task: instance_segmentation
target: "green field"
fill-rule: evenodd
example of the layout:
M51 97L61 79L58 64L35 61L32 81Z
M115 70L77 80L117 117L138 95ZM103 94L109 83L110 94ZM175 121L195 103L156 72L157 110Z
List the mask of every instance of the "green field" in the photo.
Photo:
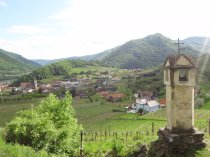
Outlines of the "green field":
M91 102L87 99L74 99L73 102L73 106L76 110L78 121L82 124L84 129L89 131L91 130L98 131L110 129L114 131L120 132L144 130L147 128L152 128L152 123L154 123L155 130L166 125L165 108L157 112L145 114L146 115L141 116L134 114L122 112L113 112L112 109L117 109L123 111L124 109L122 106L125 104L115 103L109 103L101 104L101 102ZM38 99L24 100L9 102L0 102L0 125L1 127L5 126L5 123L9 121L13 117L17 111L24 109L33 107L37 105L41 100L41 98ZM195 109L195 125L196 127L205 131L207 130L207 124L210 117L209 102L200 109Z
M84 147L86 151L91 151L90 149L96 149L92 151L97 153L99 145L101 151L103 151L111 149L112 145L109 144L116 140L120 141L126 145L126 146L131 145L135 142L137 142L149 144L152 140L158 139L156 133L160 127L165 127L166 123L165 108L153 113L149 113L142 116L135 114L128 113L122 112L113 112L112 109L117 109L122 111L125 104L119 103L111 103L91 102L87 99L73 99L73 106L76 111L78 120L82 125L84 129L83 132ZM30 100L22 100L20 101L0 103L0 126L4 127L6 122L8 122L14 115L16 111L23 109L30 108L35 106L39 103L41 99L32 99ZM204 109L195 109L195 125L198 129L203 131L208 143L210 138L208 134L208 120L210 117L210 111L207 103L206 107L204 104ZM204 151L199 151L197 156L202 157L207 157L210 153L208 150L210 148L208 144L208 149L202 150Z
M30 108L35 106L39 103L41 99L31 99L27 100L14 101L10 102L12 101L2 102L0 104L0 127L1 127L5 126L6 122L7 122L14 116L16 112L21 110Z

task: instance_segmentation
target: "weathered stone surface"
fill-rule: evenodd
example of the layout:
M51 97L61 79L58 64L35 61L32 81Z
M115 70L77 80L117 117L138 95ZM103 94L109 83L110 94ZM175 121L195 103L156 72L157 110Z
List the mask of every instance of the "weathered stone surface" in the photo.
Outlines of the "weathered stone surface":
M146 145L142 145L138 147L140 148L136 150L136 151L129 155L129 157L147 157L147 149Z
M193 137L196 143L198 142L202 142L204 139L204 134L202 132L198 131L196 131L193 135Z
M183 136L183 137L182 141L187 144L193 144L194 143L194 139L192 135L190 136Z
M159 139L156 141L151 143L151 146L149 152L149 157L169 157L173 156L182 157L190 157L194 155L193 152L197 149L204 148L206 144L205 143L203 140L203 133L200 132L195 130L193 132L178 134L171 133L171 131L167 129L160 129L158 132Z

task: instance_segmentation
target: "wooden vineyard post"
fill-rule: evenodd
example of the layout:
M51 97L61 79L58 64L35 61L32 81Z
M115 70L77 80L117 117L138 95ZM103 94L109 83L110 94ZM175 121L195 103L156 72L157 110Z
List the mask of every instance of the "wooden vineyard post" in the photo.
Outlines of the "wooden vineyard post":
M83 133L84 139L84 141L87 141L87 136L85 132Z
M107 131L105 130L104 136L105 134L105 141L107 138Z
M123 141L124 144L125 142L124 133L122 131L121 134L121 138Z
M201 130L201 122L199 122L199 130Z
M100 141L101 143L101 138L102 134L100 130Z
M92 140L94 140L93 132L91 130Z
M115 133L116 138L117 140L117 133Z
M80 134L81 140L80 153L80 157L84 156L82 155L83 153L83 132L82 130Z
M149 136L149 131L147 127L146 130L146 135Z
M209 118L208 125L208 132L210 136L210 120Z
M95 132L95 143L97 140L97 132Z
M154 136L154 123L152 121L152 136Z
M111 133L110 128L110 124L109 126L109 131L108 129L109 133L109 138L110 136L110 131Z

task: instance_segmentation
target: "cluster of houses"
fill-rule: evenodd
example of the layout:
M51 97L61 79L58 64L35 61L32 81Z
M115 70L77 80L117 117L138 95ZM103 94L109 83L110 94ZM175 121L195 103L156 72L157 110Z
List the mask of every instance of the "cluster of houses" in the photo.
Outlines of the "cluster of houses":
M9 84L0 84L0 92L6 91L10 90L10 91L14 90L15 92L24 93L32 93L41 89L40 93L41 92L44 93L48 93L60 90L61 89L68 90L74 93L75 98L88 98L91 94L97 93L106 100L111 102L115 102L120 101L127 96L124 93L117 91L116 87L113 84L118 81L124 78L122 77L112 77L111 75L107 74L102 74L98 76L96 77L98 78L69 78L71 79L65 81L57 80L50 81L49 83L37 83L37 80L34 80L34 82L24 82L20 83L19 87L9 87ZM166 102L165 99L163 99L157 100L153 92L154 91L143 91L139 90L135 95L134 93L135 101L131 106L126 107L128 113L138 113L141 109L144 113L149 112L154 112L160 109L161 108L166 106ZM155 73L149 73L145 74L141 74L141 77L150 77L156 75Z
M153 112L157 111L161 108L167 107L166 106L166 100L164 99L156 100L156 98L153 93L152 91L140 91L136 94L134 94L135 99L136 97L135 103L134 103L131 105L127 107L124 108L126 108L128 113L139 113L141 114L149 112Z
M86 98L92 93L108 92L111 95L106 95L105 98L110 101L116 101L122 98L122 94L118 94L112 93L116 91L116 87L113 86L113 82L118 81L121 79L117 77L112 77L109 75L101 75L100 77L94 78L70 78L66 81L62 80L53 80L47 83L38 83L36 79L32 82L21 82L18 87L10 87L9 84L0 84L0 92L5 92L26 93L32 93L38 91L42 93L48 93L57 91L61 89L70 91L74 90L76 95L74 96L81 98Z
M65 81L55 80L48 83L37 83L37 81L32 82L34 83L28 82L26 82L20 83L20 86L15 88L16 89L24 93L30 93L35 91L41 88L42 92L43 93L47 93L55 91L60 89L63 88L66 90L69 90L73 88L76 88L83 85L89 84L89 80L77 80L69 81L71 80Z
M99 95L108 101L113 102L121 101L124 97L125 99L125 94L117 91L115 92L105 91L101 91L103 92L98 92Z
M0 83L0 92L2 92L8 90L9 86L9 84L7 83Z

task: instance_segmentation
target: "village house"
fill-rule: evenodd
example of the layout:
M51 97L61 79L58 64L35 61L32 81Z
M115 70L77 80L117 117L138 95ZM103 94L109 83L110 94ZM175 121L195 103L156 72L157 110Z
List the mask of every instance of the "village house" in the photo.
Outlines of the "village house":
M21 86L22 90L32 89L35 88L34 84L30 82L22 82L24 83L20 83L20 88Z
M121 98L122 100L125 96L123 93L119 92L112 92L106 91L105 91L98 92L99 95L104 98L108 101L113 102L121 101Z
M50 89L54 91L59 89L64 86L64 82L63 81L59 81L55 80L51 82L50 85Z
M154 112L159 110L160 106L160 104L155 100L149 100L145 98L141 99L142 98L137 98L136 101L137 102L128 107L125 107L129 110L127 111L133 113L138 113L140 109L142 109L144 113L150 112Z
M160 106L160 104L155 100L149 100L145 98L143 99L136 99L136 108L137 112L140 108L142 108L144 112L154 112L158 110L159 110Z
M0 92L3 92L8 90L9 86L8 84L2 83L4 84L0 84Z
M112 92L114 93L110 93L105 97L107 101L114 102L121 101L121 98L122 100L125 96L123 93L119 92Z
M108 96L109 94L109 92L107 91L102 91L97 93L99 94L99 95L104 98Z

